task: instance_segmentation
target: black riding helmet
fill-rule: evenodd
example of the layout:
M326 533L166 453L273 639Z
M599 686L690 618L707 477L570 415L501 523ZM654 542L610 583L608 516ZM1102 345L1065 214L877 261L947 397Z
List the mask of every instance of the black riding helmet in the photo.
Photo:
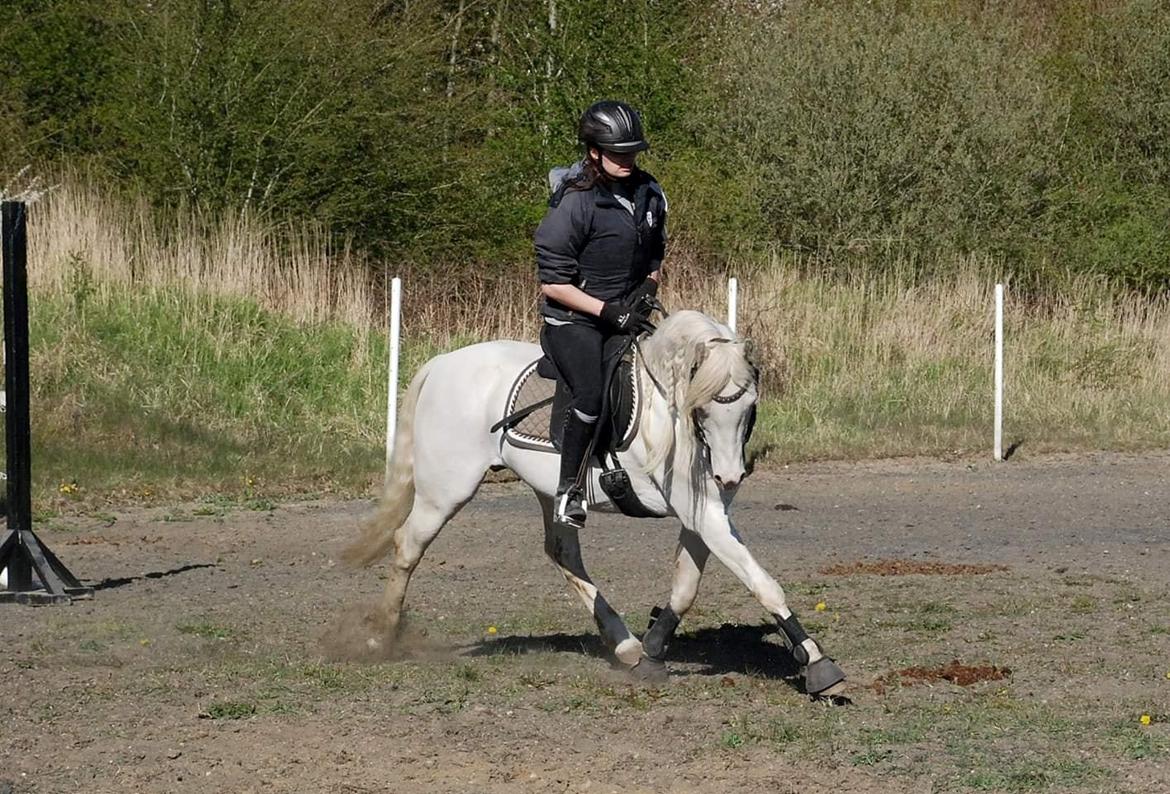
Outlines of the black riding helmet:
M649 145L645 140L639 113L628 104L619 101L603 100L595 103L584 112L579 123L578 138L583 144L616 153L638 152L648 149Z

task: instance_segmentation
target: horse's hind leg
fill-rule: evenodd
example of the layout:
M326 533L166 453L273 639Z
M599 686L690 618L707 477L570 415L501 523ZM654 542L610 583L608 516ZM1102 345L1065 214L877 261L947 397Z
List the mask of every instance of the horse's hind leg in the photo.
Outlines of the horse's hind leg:
M692 605L697 594L699 583L710 552L707 546L697 533L683 527L680 533L670 597L667 607L657 611L651 624L642 638L643 656L634 669L640 677L650 680L661 680L666 678L665 656L667 647L682 618Z
M445 525L474 495L482 478L483 470L469 465L462 471L447 469L441 478L423 476L416 479L416 490L411 511L404 524L394 532L394 549L382 602L381 619L383 623L378 627L388 639L393 640L401 619L407 587L412 574L429 546Z
M590 578L583 564L577 530L553 520L553 499L542 495L539 500L544 514L545 536L545 550L571 587L590 611L606 645L619 661L628 666L634 666L642 656L642 646L640 641L634 637L620 617L601 594Z
M406 522L396 531L394 552L382 601L381 622L380 628L388 638L393 639L400 623L407 587L411 576L427 548L451 516L447 512L421 501L416 497L413 508Z

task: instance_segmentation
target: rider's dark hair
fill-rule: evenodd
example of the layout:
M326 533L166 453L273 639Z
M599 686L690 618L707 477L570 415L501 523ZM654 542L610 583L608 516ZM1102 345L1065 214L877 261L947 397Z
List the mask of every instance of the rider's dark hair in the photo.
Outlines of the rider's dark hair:
M595 186L599 184L605 187L610 187L615 180L606 173L601 163L603 152L595 147L586 146L580 175L569 185L568 189L584 191L590 190ZM599 153L596 159L592 155L591 148ZM634 171L637 171L636 165Z

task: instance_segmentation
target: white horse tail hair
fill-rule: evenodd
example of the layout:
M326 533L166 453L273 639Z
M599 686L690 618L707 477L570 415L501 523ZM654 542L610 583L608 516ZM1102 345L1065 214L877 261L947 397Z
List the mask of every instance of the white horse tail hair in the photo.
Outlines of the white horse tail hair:
M388 475L375 513L362 522L361 537L342 552L342 562L354 567L368 566L385 556L395 545L396 532L406 521L412 509L415 495L413 433L418 398L433 362L426 362L415 375L405 395L399 412L394 445Z

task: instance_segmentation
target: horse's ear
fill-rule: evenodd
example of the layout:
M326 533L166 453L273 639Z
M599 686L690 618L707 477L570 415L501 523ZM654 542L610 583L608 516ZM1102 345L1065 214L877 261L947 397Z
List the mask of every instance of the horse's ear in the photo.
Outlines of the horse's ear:
M706 358L714 340L710 340L702 344L696 345L692 348L692 358L688 380L692 380Z
M758 374L759 370L759 352L756 344L751 338L746 338L742 340L744 357L753 370Z
M745 359L750 363L755 364L757 360L757 347L753 340L749 338L743 338L742 342Z

